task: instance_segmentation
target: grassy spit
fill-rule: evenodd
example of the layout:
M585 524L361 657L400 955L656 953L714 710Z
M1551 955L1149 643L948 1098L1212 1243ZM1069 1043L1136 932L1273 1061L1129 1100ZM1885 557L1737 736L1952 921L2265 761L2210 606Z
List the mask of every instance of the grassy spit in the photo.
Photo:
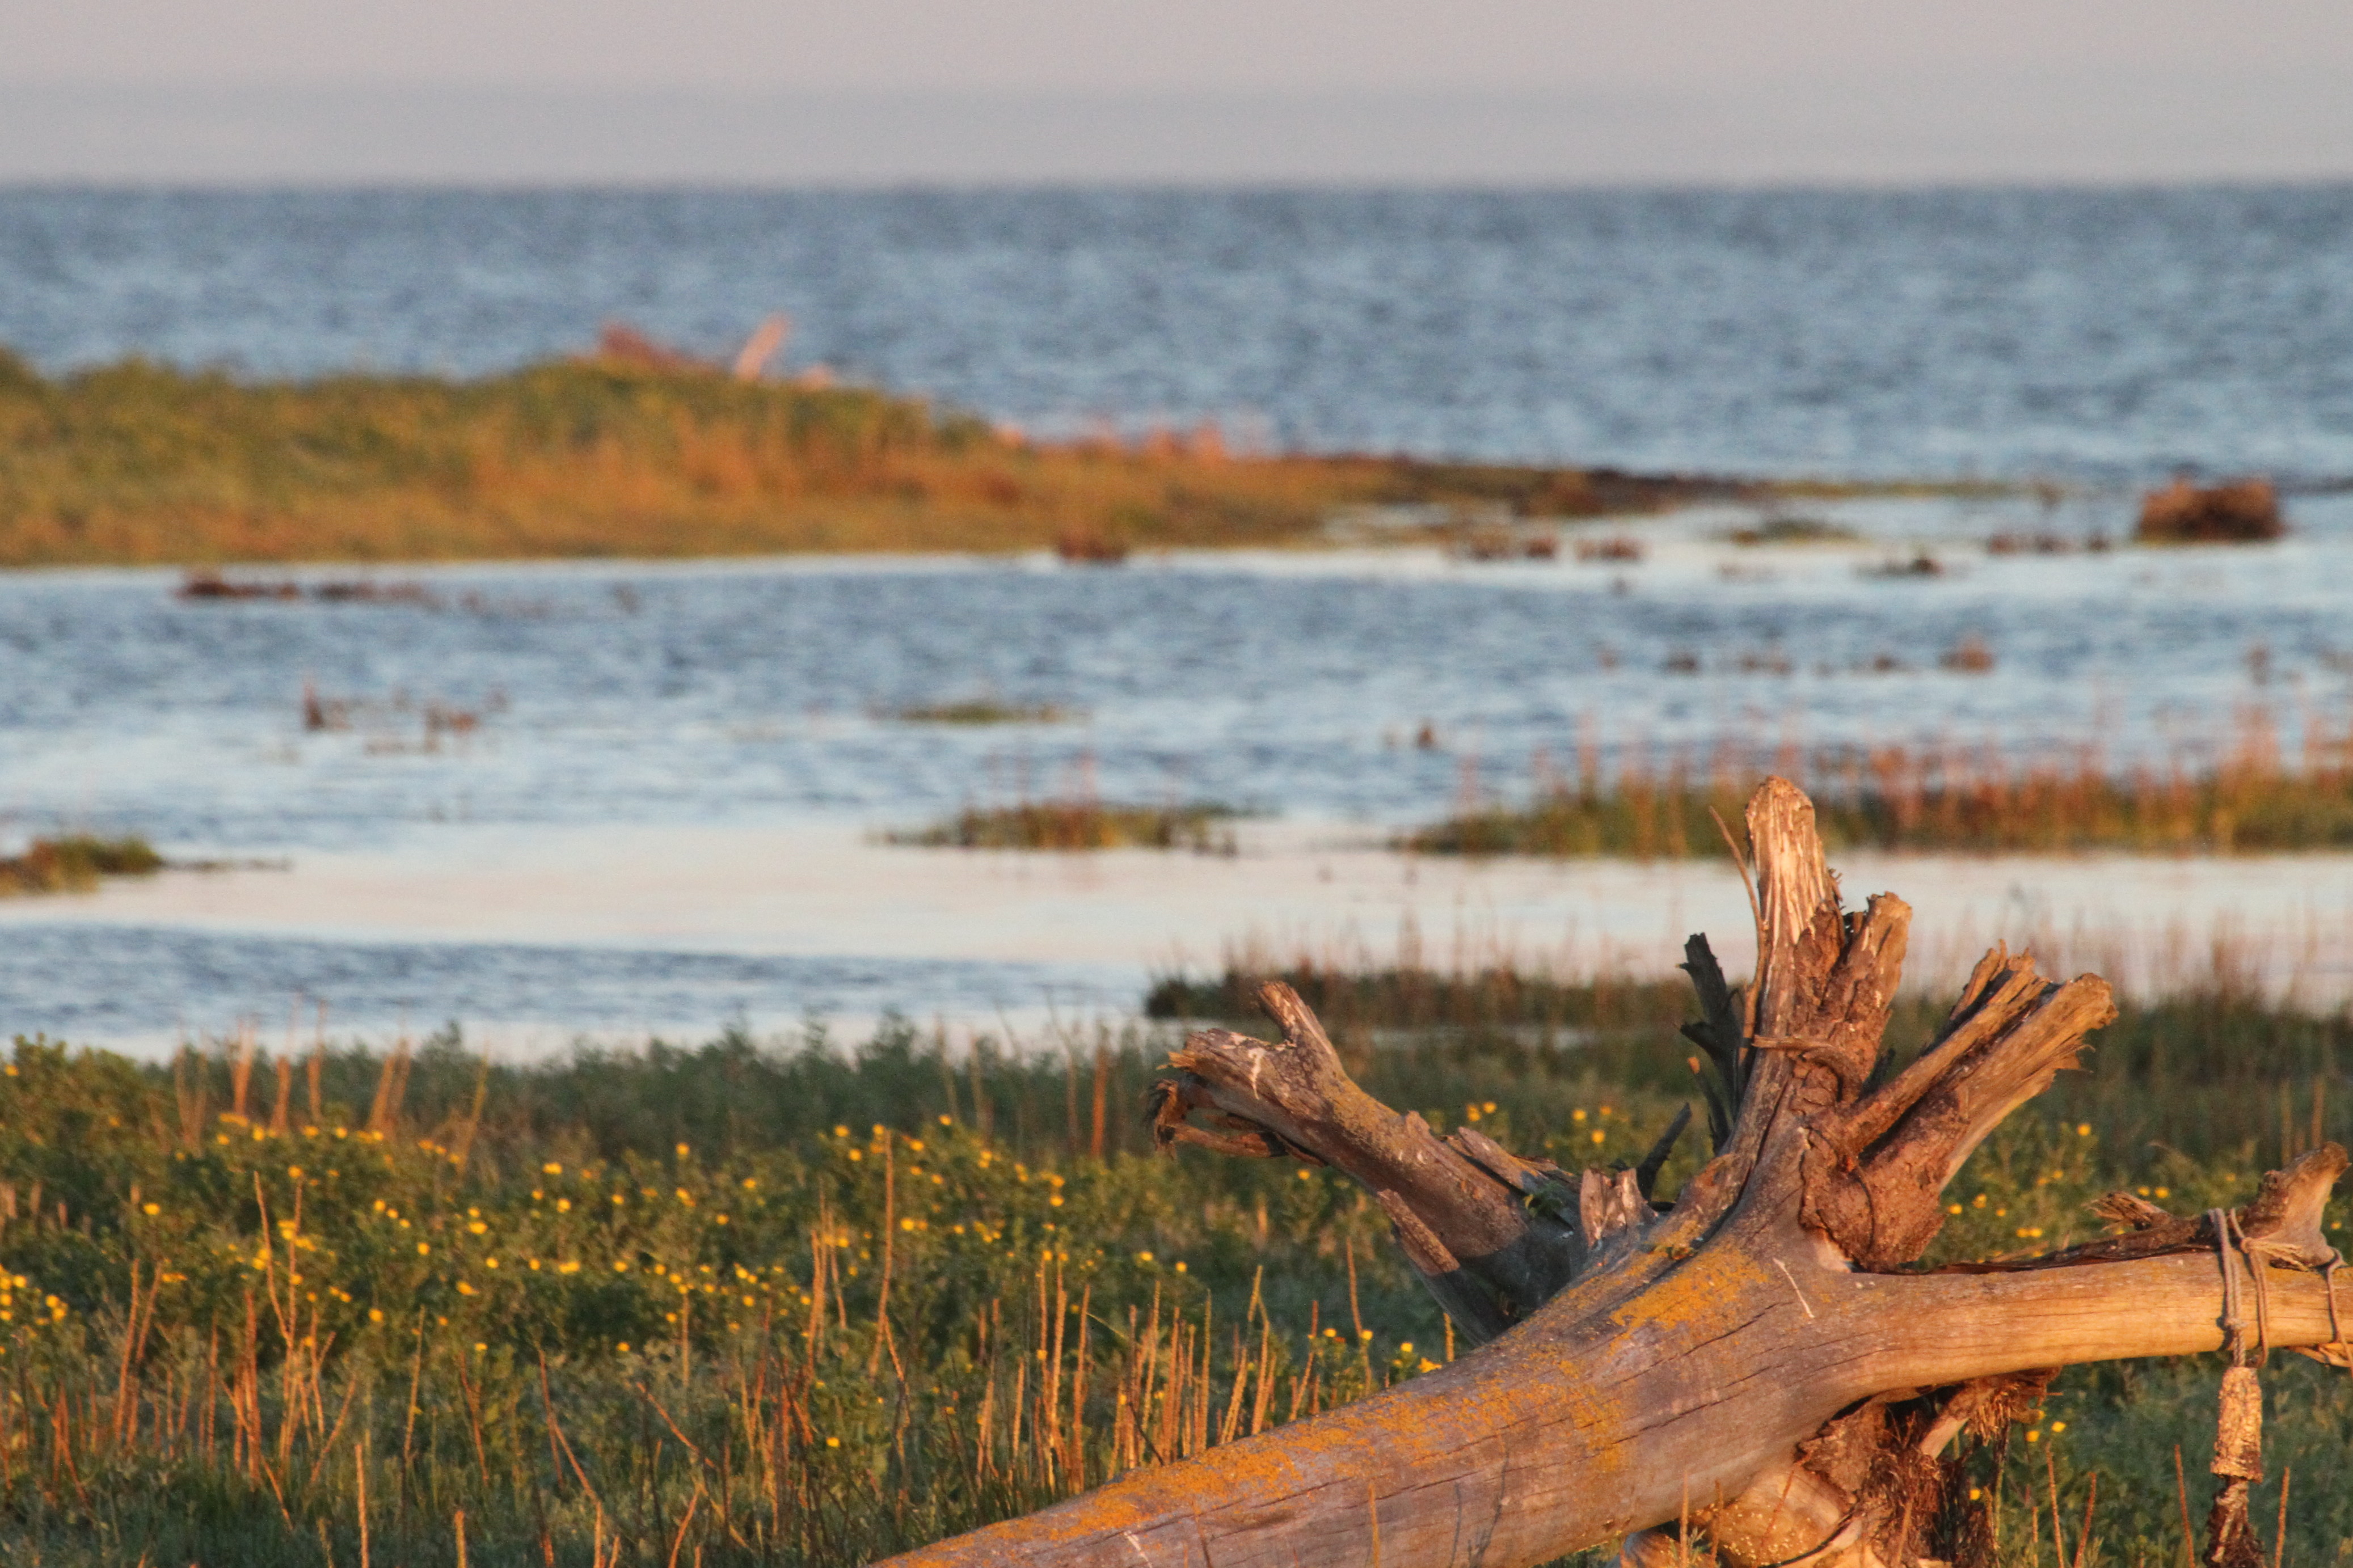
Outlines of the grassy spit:
M1104 1033L1019 1057L892 1028L849 1053L824 1038L579 1055L539 1068L492 1067L443 1038L418 1054L188 1055L169 1068L20 1042L0 1085L0 1535L44 1563L459 1562L847 1563L1039 1505L1125 1468L1208 1447L1427 1370L1449 1357L1448 1330L1387 1242L1382 1216L1342 1180L1285 1163L1149 1155L1134 1110L1166 1038ZM1940 1258L2042 1250L2095 1230L2084 1203L2110 1185L2136 1184L2179 1211L2246 1199L2262 1165L2344 1125L2342 1079L2351 1026L2221 994L2128 1012L2063 1097L1998 1134L1957 1184ZM1297 969L1371 1089L1388 1101L1576 1165L1636 1159L1685 1092L1671 1075L1681 994L1662 984L1408 970L1342 974ZM2055 1495L2072 1552L2093 1476L2099 1489L2087 1563L2164 1563L2182 1551L2170 1454L2181 1444L2202 1518L2214 1369L2193 1364L2071 1372L2024 1439L1972 1456L1974 1484L2001 1488L2001 1563L2039 1563ZM2276 1358L2266 1458L2295 1471L2287 1558L2319 1563L2353 1556L2353 1494L2340 1484L2353 1410L2341 1373ZM1248 975L1161 984L1156 1011L1233 1015ZM1890 1037L1924 1039L1928 1010L1912 1007Z
M1877 748L1783 754L1768 765L1723 753L1704 765L1629 766L1606 780L1588 766L1577 781L1546 782L1525 805L1476 803L1401 838L1400 847L1438 854L1678 858L1720 855L1725 844L1716 820L1736 826L1758 780L1769 770L1795 779L1815 801L1822 838L1831 848L2029 854L2116 849L2143 852L2221 854L2353 847L2353 737L2308 740L2300 763L2286 761L2267 729L2253 724L2216 765L2113 771L2094 752L2060 759L2018 760L1987 748Z
M1026 550L1082 542L1104 561L1134 548L1282 542L1309 536L1339 506L1413 502L1502 505L1530 518L1651 510L1697 497L1746 493L1726 484L1591 471L1420 463L1399 458L1230 458L1215 438L1045 446L1000 436L976 418L871 390L741 382L706 369L587 360L545 363L476 381L347 374L302 383L250 384L134 361L51 380L0 350L0 565L708 555L807 551Z

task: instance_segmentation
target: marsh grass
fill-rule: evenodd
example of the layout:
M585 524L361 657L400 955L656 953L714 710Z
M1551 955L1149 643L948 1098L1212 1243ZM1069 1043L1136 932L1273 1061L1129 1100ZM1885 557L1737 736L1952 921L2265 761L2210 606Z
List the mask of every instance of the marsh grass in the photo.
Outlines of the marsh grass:
M1153 1027L1068 1032L1017 1048L892 1026L849 1050L814 1026L797 1040L581 1051L535 1067L486 1062L451 1035L387 1054L321 1043L272 1056L251 1037L161 1065L20 1041L0 1083L0 1538L28 1562L302 1563L851 1563L1044 1504L1125 1469L1216 1447L1444 1363L1449 1331L1388 1244L1383 1216L1344 1180L1288 1163L1152 1155L1138 1107L1172 1036ZM2127 1009L2062 1093L1998 1133L1961 1175L1936 1258L2031 1253L2094 1233L2085 1202L2112 1184L2137 1184L2177 1212L2244 1200L2276 1153L2345 1129L2341 1086L2348 1025L2221 994L2189 1006ZM1646 982L1425 968L1408 952L1380 973L1295 963L1373 1093L1443 1128L1461 1121L1571 1167L1637 1159L1690 1089L1675 1074L1681 991ZM2181 1551L2170 1451L2181 1444L2202 1518L2215 1369L2196 1363L2070 1372L2028 1431L1969 1457L1971 1484L1999 1489L2005 1568L2045 1562L2054 1490L2072 1555L2093 1475L2099 1477L2090 1563L2168 1561ZM2287 1561L2331 1563L2353 1548L2353 1497L2338 1484L2353 1410L2343 1374L2274 1361L2269 1458L2296 1469ZM1263 966L1157 986L1155 1006L1264 1028L1242 1005ZM1890 1037L1905 1049L1926 1038L1931 1009L1907 1001Z
M2030 854L2114 849L2149 853L2232 854L2353 847L2353 734L2308 733L2299 760L2285 757L2268 713L2242 713L2232 742L2211 763L2112 768L2094 748L2060 756L2011 757L1990 746L1828 748L1761 758L1725 746L1695 766L1688 758L1631 762L1605 776L1597 762L1583 762L1574 781L1541 772L1534 795L1522 806L1470 799L1446 818L1402 837L1399 847L1436 854L1674 858L1724 854L1720 820L1737 830L1746 799L1767 771L1793 778L1813 796L1823 839L1831 849ZM1978 646L1947 656L1966 668L1991 659Z
M1223 804L1123 805L1081 796L994 806L968 806L941 823L885 835L886 842L908 846L1047 851L1091 851L1121 848L1177 849L1195 853L1232 855L1238 847L1231 823L1242 813Z
M737 1037L698 1050L586 1055L544 1069L493 1068L443 1042L416 1055L326 1051L273 1059L251 1047L184 1057L168 1069L21 1043L0 1086L0 1519L11 1546L58 1562L456 1562L460 1512L474 1561L850 1563L1041 1504L1123 1469L1203 1450L1439 1364L1446 1334L1381 1244L1379 1219L1342 1183L1269 1170L1175 1166L1137 1153L1145 1046L1134 1037L1019 1061L983 1045L958 1058L902 1029L847 1055L818 1037L765 1051Z
M1360 950L1245 948L1208 975L1175 971L1155 977L1145 1005L1152 1018L1216 1022L1247 1032L1265 1026L1253 998L1269 979L1292 984L1315 1010L1352 1069L1409 1106L1458 1107L1507 1098L1521 1127L1550 1139L1577 1123L1570 1111L1605 1084L1670 1100L1696 1094L1685 1050L1661 1048L1691 1016L1687 981L1620 972L1568 971L1495 949L1430 961L1411 939L1377 963ZM2089 1072L2063 1074L2038 1103L2063 1123L2094 1125L2107 1142L2149 1157L2172 1150L2194 1160L2288 1161L2345 1128L2348 1078L2353 1078L2353 1013L2282 1004L2253 984L2229 951L2213 949L2211 968L2177 973L2160 995L2122 998L2119 1018L2092 1037ZM1914 985L1899 996L1886 1038L1899 1060L1936 1034L1950 994Z
M90 835L72 835L36 839L18 856L0 858L0 898L90 890L106 878L149 876L164 868L164 859L143 839L133 836L111 839Z
M740 381L705 369L603 360L552 362L476 381L348 374L300 383L248 383L134 361L50 379L0 350L0 564L154 563L741 554L794 551L1039 550L1070 538L1099 541L1103 551L1280 542L1311 537L1336 506L1473 500L1497 501L1532 517L1651 510L1726 487L1609 472L1419 463L1403 458L1229 457L1216 441L1038 445L1000 435L975 417L868 389Z

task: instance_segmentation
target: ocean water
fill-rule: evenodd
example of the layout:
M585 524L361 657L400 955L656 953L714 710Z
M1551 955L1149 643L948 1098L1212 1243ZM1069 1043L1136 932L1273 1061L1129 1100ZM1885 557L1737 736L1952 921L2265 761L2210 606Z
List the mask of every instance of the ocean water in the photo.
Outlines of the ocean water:
M378 569L378 601L185 600L164 572L37 573L0 575L0 835L84 828L144 834L179 858L285 861L251 892L115 893L0 908L0 1000L17 1026L148 1040L317 997L352 1026L455 1018L544 1040L565 1031L793 1025L806 1012L993 1019L1057 1005L1120 1013L1180 937L1198 961L1272 907L1242 878L1155 925L1139 870L1038 869L1056 903L1023 878L861 840L978 805L1091 791L1114 800L1227 802L1289 835L1267 876L1327 878L1314 846L1370 847L1465 797L1515 799L1590 752L1607 767L1895 744L2201 768L2263 724L2287 751L2353 733L2353 496L2295 499L2295 533L2272 547L1996 553L1995 534L2036 530L2079 542L2120 527L2114 501L1854 501L1821 510L1855 538L1811 547L1744 547L1736 508L1599 527L1641 542L1640 561L1469 563L1423 548L1165 557L1103 570L1038 559L562 564ZM1304 936L1391 929L1410 904L1445 921L1493 903L1474 874L1446 911L1403 888L1345 883L1283 909ZM976 698L1060 709L1059 722L967 726L907 721L902 709ZM2336 919L2343 876L2281 869L2273 902ZM1523 914L1584 908L1572 869L1551 890L1511 896ZM724 842L774 863L776 893L741 885ZM1108 948L1084 911L1098 894L1131 940ZM776 834L832 834L821 868ZM1974 640L1992 668L1950 668L1946 655ZM316 567L290 574L311 585L349 575Z
M1811 508L1853 537L1817 548L1744 548L1730 537L1758 516L1722 508L1590 529L1640 537L1641 560L1472 564L1408 548L1145 559L1111 572L1034 560L548 564L378 571L420 591L379 603L185 602L169 574L0 574L0 841L75 826L144 834L179 857L283 859L293 870L0 910L0 1027L147 1043L321 1000L359 1029L457 1020L525 1040L898 1012L976 1020L1124 1007L1180 932L1198 956L1257 918L1247 873L1158 928L1133 869L1102 875L1118 921L1086 930L1087 873L987 875L858 838L978 804L1063 793L1228 802L1282 827L1284 874L1317 878L1323 840L1366 846L1472 794L1511 798L1588 750L1609 763L1800 747L1974 746L2197 767L2262 723L2290 749L2353 720L2353 187L2079 192L343 192L0 191L0 341L57 372L137 354L269 377L368 367L477 374L583 346L607 319L717 353L774 309L795 318L789 357L1049 431L1213 419L1257 444L1778 475L2057 477L2054 491ZM634 921L658 835L831 833L792 910L754 897ZM2127 535L2138 487L2181 468L2279 477L2295 531L2263 549L2089 550ZM1386 930L1409 896L1369 873L1282 907L1326 929ZM901 721L902 707L981 697L1067 710L1060 723L960 728ZM466 894L500 910L433 911L491 836L555 847ZM2335 921L2342 875L2286 870L2247 898ZM1556 911L1577 899L1568 872L1510 907ZM285 875L283 903L205 888ZM1996 553L1999 534L2050 536L2063 553ZM1974 638L1993 668L1948 669L1943 657ZM1472 876L1454 908L1502 896ZM306 687L332 725L304 727Z
M1115 1014L1138 1005L1132 972L1074 964L725 952L628 946L454 941L321 940L296 935L174 925L23 922L7 926L8 955L0 965L0 1007L12 1033L122 1046L149 1054L227 1037L249 1022L273 1047L283 1038L416 1037L451 1026L514 1056L558 1052L582 1037L631 1045L652 1037L691 1046L729 1026L790 1037L849 1020L833 1037L849 1046L890 1017L920 1028L938 1018L1045 1021L1055 1000L1074 1015Z
M1099 190L757 194L679 191L0 191L0 341L55 369L138 354L258 375L312 375L357 366L475 374L580 348L614 318L700 350L721 353L776 310L796 321L788 357L1046 431L1214 419L1257 443L1737 473L2144 479L2184 466L2326 485L2353 477L2353 186L1900 192Z
M403 590L376 603L185 600L168 572L32 573L0 575L0 820L26 832L74 823L141 833L195 855L374 849L450 824L581 827L829 821L876 829L918 825L965 805L1092 792L1117 800L1209 800L1274 816L1396 828L1444 811L1467 786L1509 796L1590 749L1607 764L1704 760L1720 744L1753 761L1784 747L1984 746L2044 758L2092 745L2110 764L2209 765L2260 710L2289 745L2353 727L2353 496L2292 500L2298 532L2273 547L1995 555L1989 538L2054 526L2037 502L1863 502L1818 509L1858 536L1828 547L1744 547L1729 538L1752 515L1723 508L1599 530L1641 542L1640 562L1460 563L1426 549L1147 558L1112 571L1033 560L799 561L378 568L361 580ZM1063 722L966 725L902 721L901 710L974 699L1061 710ZM2057 516L2081 538L2129 521L2086 503ZM246 574L318 585L353 574L316 568ZM1945 656L1975 638L1992 668L1947 669ZM306 730L306 690L329 727ZM1887 574L1926 557L1938 574Z

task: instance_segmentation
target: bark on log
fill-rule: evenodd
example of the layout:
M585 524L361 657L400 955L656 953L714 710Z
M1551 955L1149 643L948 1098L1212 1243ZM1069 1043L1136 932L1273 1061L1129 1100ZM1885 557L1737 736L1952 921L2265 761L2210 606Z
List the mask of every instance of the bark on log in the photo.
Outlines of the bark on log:
M2271 1177L2237 1218L2249 1242L2242 1254L2220 1247L2211 1224L2110 1200L2134 1233L2021 1264L1907 1272L1942 1224L1941 1190L1990 1130L2075 1061L2085 1034L2114 1016L2105 984L2088 975L2060 985L1999 947L1978 966L1938 1037L1890 1077L1882 1039L1900 977L1910 911L1891 895L1843 911L1803 794L1774 779L1750 803L1759 969L1745 997L1726 985L1702 938L1686 950L1704 1018L1685 1030L1708 1053L1712 1159L1660 1214L1649 1196L1664 1149L1636 1171L1568 1173L1518 1157L1468 1129L1441 1139L1417 1116L1393 1113L1349 1080L1314 1017L1286 987L1265 988L1279 1042L1206 1030L1174 1056L1154 1116L1163 1142L1329 1163L1365 1184L1391 1218L1401 1247L1461 1330L1485 1348L1376 1396L1180 1463L1136 1472L1071 1501L907 1555L902 1564L1186 1565L1527 1565L1627 1532L1630 1564L1656 1563L1671 1545L1651 1528L1692 1518L1728 1563L1864 1567L1916 1560L1940 1476L1935 1455L1967 1424L1994 1431L2032 1402L2052 1369L2074 1362L2211 1352L2223 1344L2224 1268L2253 1270L2270 1346L2327 1346L2353 1316L2353 1281L2332 1300L2318 1215L2347 1156L2331 1144Z

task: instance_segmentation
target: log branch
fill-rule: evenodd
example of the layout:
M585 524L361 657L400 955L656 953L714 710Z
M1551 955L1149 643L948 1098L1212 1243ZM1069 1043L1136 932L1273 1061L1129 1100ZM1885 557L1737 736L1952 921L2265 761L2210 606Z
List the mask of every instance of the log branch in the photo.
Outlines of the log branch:
M1942 1222L1941 1191L1992 1129L2078 1060L2084 1036L2115 1016L2105 982L2044 979L2028 956L1996 948L1977 967L1936 1037L1892 1075L1883 1037L1901 978L1911 911L1891 894L1843 910L1803 793L1772 779L1749 804L1759 963L1746 990L1730 987L1702 937L1684 951L1703 1016L1684 1027L1706 1102L1712 1156L1662 1214L1651 1192L1683 1118L1638 1168L1569 1172L1514 1155L1471 1128L1441 1139L1419 1116L1390 1111L1350 1080L1315 1017L1286 986L1262 988L1276 1043L1213 1029L1189 1037L1154 1093L1157 1142L1327 1163L1362 1183L1390 1218L1398 1245L1461 1331L1484 1349L1363 1401L1184 1462L1134 1473L1064 1505L911 1554L908 1564L1257 1564L1526 1565L1620 1534L1628 1568L1664 1568L1668 1521L1691 1521L1733 1568L1806 1560L1810 1568L1904 1568L1916 1562L1950 1474L1937 1456L1963 1430L1992 1434L2035 1401L2055 1368L2073 1362L2209 1352L2223 1344L2223 1267L2253 1269L2265 1344L2336 1354L2353 1315L2353 1279L2321 1236L2320 1211L2348 1157L2333 1144L2274 1174L2235 1219L2247 1245L2219 1261L2215 1223L2114 1197L2102 1211L2131 1230L2039 1259L1909 1272Z
M1486 1349L1363 1401L1180 1463L1141 1471L1057 1508L910 1554L905 1567L1051 1563L1062 1568L1215 1563L1220 1568L1358 1568L1372 1561L1376 1517L1384 1563L1534 1565L1576 1547L1678 1518L1686 1500L1736 1499L1844 1407L1884 1390L1956 1384L2087 1360L2200 1353L2221 1347L2219 1278L2212 1257L2181 1256L2015 1274L1888 1277L1788 1259L1790 1277L1713 1248L1692 1258L1650 1313L1556 1314L1548 1307ZM2329 1308L2319 1275L2280 1269L2270 1282L2274 1345L2318 1344L2329 1338ZM2340 1310L2353 1310L2353 1286L2339 1285Z
M1472 1131L1440 1140L1417 1113L1398 1114L1368 1095L1348 1077L1320 1023L1290 986L1271 983L1260 990L1259 1002L1281 1027L1281 1039L1270 1044L1218 1028L1195 1034L1168 1059L1172 1074L1155 1086L1154 1126L1162 1147L1187 1142L1249 1154L1289 1154L1342 1170L1375 1194L1398 1226L1398 1241L1440 1303L1472 1339L1482 1343L1555 1295L1574 1278L1586 1258L1587 1243L1570 1217L1535 1202L1563 1179L1556 1166L1519 1159ZM1226 1131L1208 1131L1187 1120L1196 1110L1218 1115Z

